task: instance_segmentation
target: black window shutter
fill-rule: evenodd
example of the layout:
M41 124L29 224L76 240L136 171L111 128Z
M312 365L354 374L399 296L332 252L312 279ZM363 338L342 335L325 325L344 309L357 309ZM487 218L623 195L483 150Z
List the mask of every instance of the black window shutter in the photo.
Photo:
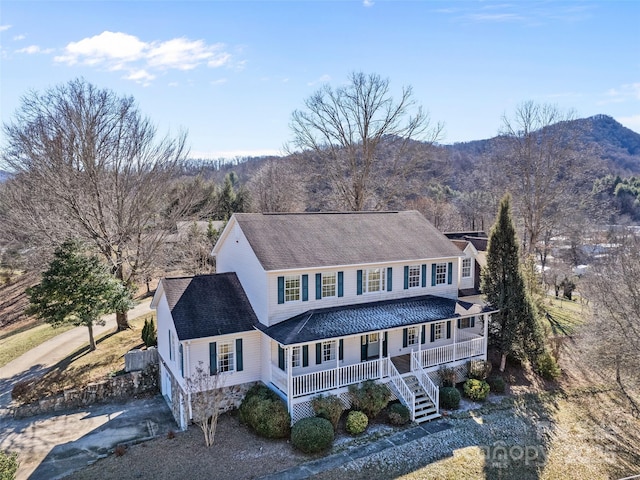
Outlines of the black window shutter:
M461 318L458 318L457 321L457 328L460 329L461 327Z
M184 359L183 346L181 343L179 346L179 350L180 368L181 375L184 379Z
M316 343L316 364L321 364L322 362L322 343Z
M409 329L405 328L403 330L403 348L406 348L408 345L408 330Z
M392 269L393 268L389 267L386 269L387 275L387 291L392 291L392 277L393 277L392 273Z
M343 276L343 272L338 272L338 278L337 276L338 286L338 297L343 297L344 293Z
M368 341L366 335L361 336L361 361L363 362L367 360Z
M306 274L302 275L302 301L308 301L308 276L309 275Z
M435 324L432 323L430 329L430 342L434 342L435 340Z
M446 337L447 339L451 338L451 321L447 321L446 332Z
M436 264L432 264L431 279L431 285L434 286L436 285Z
M383 340L382 353L383 357L387 357L388 353L387 340L387 332L384 332L383 336Z
M306 368L309 364L309 352L308 345L303 345L302 348L302 366Z
M452 283L452 272L453 274L452 262L448 262L448 284L451 285Z
M474 316L470 318L470 326L472 329L475 325L475 316Z
M338 351L339 356L339 360L343 360L344 354L344 341L345 340L341 339L339 341L339 349L338 347L339 353Z
M427 266L426 264L422 264L421 267L421 285L423 288L426 287L427 283L427 278L426 280L427 272Z
M426 342L426 327L427 326L423 325L421 327L421 344L425 344Z
M285 300L284 289L284 276L279 276L278 279L278 304L283 304Z
M357 270L357 295L361 295L363 292L363 271L361 270Z
M210 367L210 375L214 375L217 374L217 347L216 342L210 342L209 345Z
M279 345L278 346L278 365L281 370L285 370L285 353L283 348Z
M404 288L405 290L409 288L409 266L404 266Z
M243 343L241 338L237 339L236 340L236 371L240 372L241 371L243 370Z
M315 296L316 300L320 300L322 297L322 275L318 272L315 276L316 291Z

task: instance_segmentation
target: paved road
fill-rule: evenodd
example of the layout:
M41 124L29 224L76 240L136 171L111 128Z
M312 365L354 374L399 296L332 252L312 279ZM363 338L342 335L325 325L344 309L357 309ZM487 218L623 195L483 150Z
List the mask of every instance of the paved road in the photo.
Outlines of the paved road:
M15 382L43 374L52 366L78 348L88 344L88 335L86 327L77 327L51 339L21 356L0 369L0 449L18 453L20 462L17 479L52 479L61 478L103 456L117 445L141 441L156 435L163 435L178 428L163 398L159 396L150 399L132 400L124 404L105 404L65 413L58 412L24 419L15 419L7 415L6 407L11 399L11 390ZM96 336L116 329L115 315L108 315L104 326L97 326L94 332ZM130 319L150 312L150 300L145 300L129 312Z

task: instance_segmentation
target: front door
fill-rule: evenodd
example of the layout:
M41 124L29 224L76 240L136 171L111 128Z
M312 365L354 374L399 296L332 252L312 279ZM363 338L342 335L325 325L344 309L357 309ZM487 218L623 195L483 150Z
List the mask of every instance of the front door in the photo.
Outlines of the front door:
M362 349L361 352L361 361L366 361L376 359L380 357L380 335L377 333L372 333L370 334L362 335L361 340Z

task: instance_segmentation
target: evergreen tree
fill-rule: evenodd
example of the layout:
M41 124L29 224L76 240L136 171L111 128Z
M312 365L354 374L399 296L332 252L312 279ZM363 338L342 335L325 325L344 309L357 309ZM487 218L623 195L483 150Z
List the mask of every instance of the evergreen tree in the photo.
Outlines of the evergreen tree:
M78 241L66 241L54 252L54 257L47 270L42 275L41 283L27 290L30 302L29 313L33 314L56 327L64 324L85 325L89 331L89 350L95 350L96 346L93 334L93 326L99 323L102 314L126 311L131 307L131 294L122 283L115 278L97 256L87 254Z
M492 315L490 333L501 355L500 371L504 371L507 355L513 355L529 359L532 363L544 350L544 339L542 329L537 317L537 311L527 291L520 264L518 241L511 214L510 194L502 198L496 221L491 231L488 245L487 264L482 273L482 288L489 306L500 311Z

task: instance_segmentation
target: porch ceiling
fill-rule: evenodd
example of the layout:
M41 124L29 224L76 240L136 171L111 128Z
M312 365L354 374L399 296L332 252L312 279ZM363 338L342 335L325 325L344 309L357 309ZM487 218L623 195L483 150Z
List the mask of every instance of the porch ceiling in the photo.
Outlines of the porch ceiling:
M284 345L297 344L331 338L342 337L436 321L483 313L482 305L429 295L416 297L315 310L309 311L269 327L260 328L266 335Z

